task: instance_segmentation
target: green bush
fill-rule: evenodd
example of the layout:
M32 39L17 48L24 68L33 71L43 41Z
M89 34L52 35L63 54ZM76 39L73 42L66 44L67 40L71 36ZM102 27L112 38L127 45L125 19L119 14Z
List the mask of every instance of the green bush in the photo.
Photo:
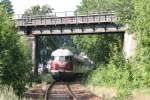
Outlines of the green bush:
M28 49L28 47L25 40L24 39L19 37L16 33L15 26L11 19L11 16L7 14L8 13L4 10L3 6L0 5L0 84L12 86L14 90L18 95L22 95L22 94L25 90L25 85L28 84L28 80L30 73L31 69L30 58L29 53L27 47Z
M126 62L123 56L123 55L120 54L122 53L114 53L114 55L111 59L109 63L104 65L98 65L96 70L95 70L91 73L90 74L87 80L88 85L89 84L96 85L105 85L117 88L118 90L118 96L125 97L130 94L131 94L131 90L136 86L133 86L137 83L134 83L133 73L132 64Z

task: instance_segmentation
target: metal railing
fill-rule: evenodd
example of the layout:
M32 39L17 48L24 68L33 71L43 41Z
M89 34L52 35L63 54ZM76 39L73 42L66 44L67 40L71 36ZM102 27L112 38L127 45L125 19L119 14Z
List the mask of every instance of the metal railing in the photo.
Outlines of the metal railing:
M73 24L90 23L107 22L113 22L117 20L117 18L114 14L114 12L87 12L83 14L81 14L77 12L73 12L69 11L70 12L61 12L51 13L44 15L30 15L30 16L22 14L21 15L17 15L16 21L16 25L19 26L31 26L35 25L33 26L42 25L48 25L65 24Z

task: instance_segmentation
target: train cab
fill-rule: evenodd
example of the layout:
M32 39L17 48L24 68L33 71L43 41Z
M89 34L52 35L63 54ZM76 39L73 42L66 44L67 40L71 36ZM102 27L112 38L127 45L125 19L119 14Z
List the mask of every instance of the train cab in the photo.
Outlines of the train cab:
M67 49L58 49L56 50L53 52L52 52L51 56L51 60L48 62L50 66L50 71L55 78L56 76L56 78L61 76L62 78L62 74L64 78L65 76L67 77L72 74L73 70L73 53Z

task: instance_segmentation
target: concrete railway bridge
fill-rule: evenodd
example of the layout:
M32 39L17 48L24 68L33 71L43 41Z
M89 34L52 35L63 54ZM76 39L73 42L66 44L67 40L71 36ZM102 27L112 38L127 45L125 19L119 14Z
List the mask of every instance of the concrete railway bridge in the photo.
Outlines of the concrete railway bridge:
M44 15L34 15L30 16L24 15L17 15L16 20L16 26L18 30L18 34L26 36L26 37L30 43L30 44L32 48L32 61L34 66L37 66L36 55L36 37L38 36L42 36L61 35L85 35L104 34L114 34L112 33L118 34L122 34L124 38L123 39L124 43L123 44L123 50L125 54L126 58L127 58L133 55L134 54L135 44L135 38L134 34L131 34L125 30L125 27L117 24L115 23L118 19L114 14L113 12L98 12L100 13L95 12L83 14L79 14L76 12L59 12L57 13L52 13ZM35 71L37 71L36 68Z

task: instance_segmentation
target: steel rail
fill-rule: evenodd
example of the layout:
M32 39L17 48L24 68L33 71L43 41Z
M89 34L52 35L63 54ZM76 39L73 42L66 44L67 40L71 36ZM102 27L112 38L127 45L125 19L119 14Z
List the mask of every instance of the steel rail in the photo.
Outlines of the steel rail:
M50 95L49 97L50 93L49 92L56 83L58 81L53 81L55 82L52 82L49 86L46 91L44 100L49 100L49 99Z
M71 96L70 99L73 100L81 100L78 98L77 97L73 92L69 84L70 83L67 83L67 87L70 95Z
M66 83L67 90L69 94L70 98L69 96L70 100L82 100L76 96L73 92L71 88L69 83L68 82L64 82L65 85ZM58 81L55 81L51 83L47 89L45 93L45 97L44 100L50 100L50 92L53 87Z

